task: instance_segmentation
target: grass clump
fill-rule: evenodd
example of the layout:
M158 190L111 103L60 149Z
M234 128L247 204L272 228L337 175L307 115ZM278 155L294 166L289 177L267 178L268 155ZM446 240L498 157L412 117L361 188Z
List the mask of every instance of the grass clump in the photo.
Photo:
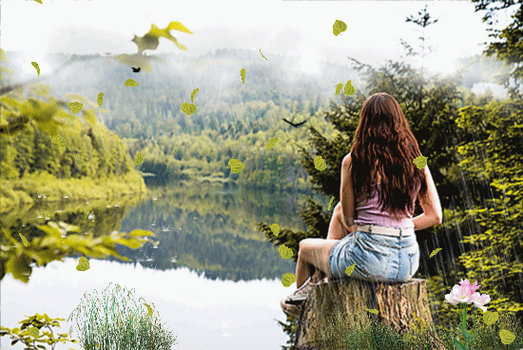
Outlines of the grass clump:
M379 322L373 317L362 324L350 323L339 318L333 316L322 331L323 339L317 339L314 345L324 349L365 350L427 350L434 349L435 340L431 336L427 325L421 320L412 320L408 333L400 333L391 326ZM500 313L498 322L488 326L482 319L483 312L477 312L473 317L469 317L470 331L474 336L474 340L470 345L470 349L479 350L490 350L497 349L518 350L523 348L523 325L514 313ZM457 328L459 320L450 326L456 331L451 332L446 328L435 325L435 331L445 349L455 350L450 334L456 337L458 333ZM498 333L503 329L510 330L516 337L512 344L503 344ZM297 349L295 343L290 347L284 347L290 350Z
M73 329L78 332L79 344L86 350L94 350L98 349L109 350L169 350L176 342L176 337L161 324L159 315L152 303L146 303L143 298L135 299L133 292L117 284L110 283L101 294L95 290L92 294L85 293L79 305L73 311L69 318L74 322Z

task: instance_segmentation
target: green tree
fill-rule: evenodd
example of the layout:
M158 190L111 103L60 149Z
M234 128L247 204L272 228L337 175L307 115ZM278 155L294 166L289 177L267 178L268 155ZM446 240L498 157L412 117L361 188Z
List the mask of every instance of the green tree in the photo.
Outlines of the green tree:
M523 43L522 39L523 35L523 10L522 3L514 0L471 0L475 6L475 12L484 11L485 13L482 20L491 26L497 22L496 16L503 10L514 9L515 13L511 16L512 22L506 27L502 29L488 28L488 31L493 32L489 36L496 40L489 43L485 42L488 46L483 53L488 56L495 56L513 68L508 74L501 75L499 80L507 89L511 98L523 98L523 92L521 88L523 73Z

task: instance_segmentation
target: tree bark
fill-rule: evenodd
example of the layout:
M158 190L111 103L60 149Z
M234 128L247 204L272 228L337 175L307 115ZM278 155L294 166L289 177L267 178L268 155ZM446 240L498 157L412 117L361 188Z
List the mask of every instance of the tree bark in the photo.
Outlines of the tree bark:
M296 345L298 349L348 349L343 339L343 333L357 327L363 327L372 319L386 325L390 325L399 332L406 333L424 324L428 327L432 349L444 350L445 348L435 332L427 297L426 280L422 279L412 279L404 283L373 282L350 278L351 279L336 280L314 286L303 307L299 321L296 339ZM378 314L371 313L363 308L378 310Z

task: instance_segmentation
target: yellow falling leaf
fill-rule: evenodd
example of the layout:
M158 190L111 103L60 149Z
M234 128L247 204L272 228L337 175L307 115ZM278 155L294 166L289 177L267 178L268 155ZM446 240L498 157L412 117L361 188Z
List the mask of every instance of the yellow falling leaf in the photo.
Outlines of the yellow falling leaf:
M193 103L183 103L181 106L181 110L188 115L190 115L196 112L197 108Z
M343 88L343 83L338 83L336 87L335 94L338 96Z
M244 85L245 81L246 72L245 68L242 68L240 72L241 80L242 78L242 82Z
M354 265L347 266L346 270L345 268L345 274L346 272L347 276L351 276L351 275L353 272L355 268L356 263L352 264Z
M139 84L133 79L128 79L124 82L124 86L128 87L132 87L139 86Z
M101 107L104 101L104 93L102 92L100 92L97 97L97 105L98 103L99 107Z
M37 73L38 77L40 73L40 69L39 66L37 62L31 62L32 66L36 69Z
M428 157L420 156L418 157L416 157L413 161L415 165L416 165L418 169L422 169L426 166Z
M332 209L331 208L331 206L334 200L334 196L332 196L328 205L328 210Z
M143 161L143 155L139 152L137 152L135 156L135 163L136 165L140 165Z
M76 270L81 271L85 271L89 269L90 267L90 265L88 259L85 257L83 256L79 258L78 266L77 264Z
M344 88L344 94L348 96L351 95L353 95L355 93L355 89L354 86L352 86L351 80L348 80Z
M273 138L269 140L266 146L267 151L268 150L271 149L278 140L278 138Z
M228 163L228 164L231 168L231 172L234 173L239 173L244 169L245 165L244 163L237 159L230 159Z
M269 60L265 57L261 51L261 49L259 49L259 52L262 57L268 61Z
M199 90L197 87L196 90L195 88L191 94L191 101L193 104L194 100L194 96L199 92Z
M499 314L496 312L486 311L483 315L483 321L489 326L495 323L499 318Z
M149 304L145 303L143 303L144 307L145 305L148 311L148 315L151 317L153 314L153 309Z
M280 255L283 259L288 259L292 257L293 255L293 253L292 249L284 245L281 245L278 249L278 251Z
M347 27L346 23L340 20L336 20L333 26L333 34L336 36L345 31L346 31Z
M293 284L296 280L296 276L294 274L290 273L287 273L282 275L282 279L281 279L283 286L288 287Z
M69 103L70 110L73 114L77 113L81 111L83 107L83 104L79 102L71 102L73 103Z
M429 258L431 258L437 254L438 252L442 250L442 248L437 248L435 249L430 253Z
M273 223L275 224L270 225L270 228L272 232L275 236L278 236L280 232L280 228L278 224L277 223Z
M363 309L374 314L378 314L380 312L376 309L371 309L365 308Z
M506 345L511 344L515 339L515 335L511 332L510 331L505 329L501 329L499 332L499 337L501 338L501 342Z
M322 157L320 156L316 156L314 159L314 165L317 170L322 171L326 169L326 164Z

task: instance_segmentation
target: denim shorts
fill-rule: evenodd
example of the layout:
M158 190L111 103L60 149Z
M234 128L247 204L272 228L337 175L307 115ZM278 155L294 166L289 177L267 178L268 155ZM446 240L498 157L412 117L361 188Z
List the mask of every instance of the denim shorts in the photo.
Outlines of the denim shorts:
M355 263L355 267L350 277L371 281L388 282L406 282L415 274L419 266L419 261L420 255L419 246L415 235L401 236L397 237L364 232L356 231L351 234L347 234L343 239L336 243L331 252L329 258L329 279L335 279L350 278L345 272L345 269Z

